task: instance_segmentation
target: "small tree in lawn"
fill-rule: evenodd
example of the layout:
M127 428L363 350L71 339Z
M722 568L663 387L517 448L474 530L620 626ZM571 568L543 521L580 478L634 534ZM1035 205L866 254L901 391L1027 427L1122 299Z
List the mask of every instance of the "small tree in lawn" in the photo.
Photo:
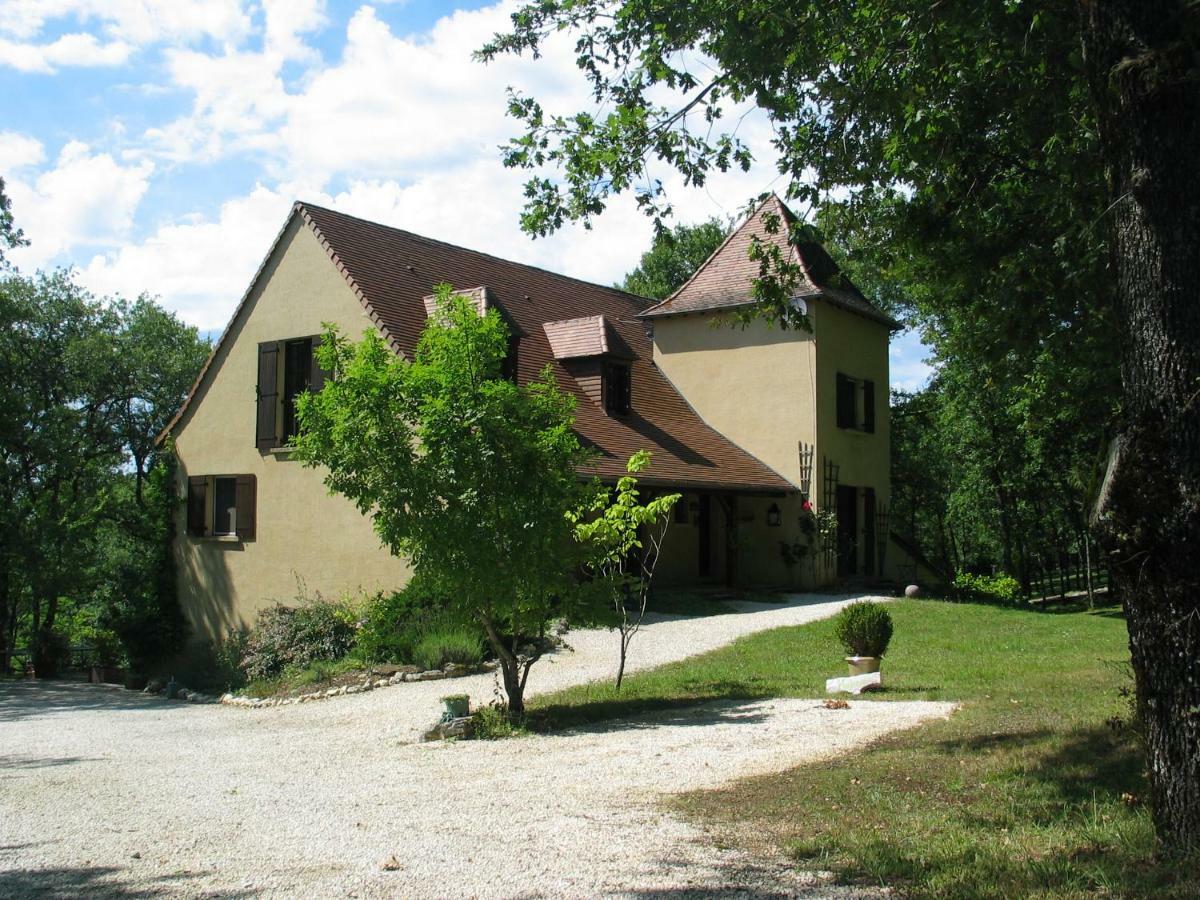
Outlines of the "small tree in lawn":
M627 475L620 478L613 495L606 489L599 491L590 505L574 516L576 537L585 548L597 584L616 614L620 645L616 689L621 688L629 644L644 620L649 589L669 523L670 511L682 495L675 493L656 497L645 503L640 502L636 474L648 466L651 456L648 451L639 450L627 462Z
M443 588L447 614L480 622L499 661L511 715L524 713L523 694L530 668L547 648L547 625L574 589L572 577L578 555L568 514L583 501L576 467L589 458L572 430L574 399L558 389L548 369L539 379L520 387L500 376L508 345L508 329L495 310L480 316L473 304L444 284L437 287L437 310L421 337L412 363L399 356L373 331L353 345L330 326L317 352L319 363L332 374L321 392L300 398L297 454L308 466L326 468L326 486L350 498L371 520L383 543Z

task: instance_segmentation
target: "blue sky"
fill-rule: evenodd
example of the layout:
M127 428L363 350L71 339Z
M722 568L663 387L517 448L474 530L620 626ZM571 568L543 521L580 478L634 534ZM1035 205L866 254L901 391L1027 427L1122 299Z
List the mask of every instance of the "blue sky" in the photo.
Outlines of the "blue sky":
M21 270L73 265L81 281L100 294L150 294L205 331L222 328L295 199L304 199L460 244L607 284L621 277L650 243L650 225L627 200L617 200L591 230L570 226L551 238L534 241L520 233L521 175L502 168L497 147L515 131L505 114L505 89L509 84L533 93L554 110L585 108L589 99L568 41L556 41L540 61L508 59L485 66L471 61L471 52L505 24L513 3L331 2L315 0L0 0L0 171L31 246L10 254ZM682 222L737 214L754 194L783 187L774 168L767 122L752 111L739 128L759 160L751 171L712 179L704 189L687 189L670 172L661 173ZM926 353L914 335L904 334L892 343L892 384L913 389L927 378Z

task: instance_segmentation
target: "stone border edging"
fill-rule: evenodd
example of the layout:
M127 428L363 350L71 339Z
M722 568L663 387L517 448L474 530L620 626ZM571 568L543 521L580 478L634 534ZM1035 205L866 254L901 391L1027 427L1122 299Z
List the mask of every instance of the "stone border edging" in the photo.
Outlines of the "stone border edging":
M225 705L256 709L290 705L327 699L340 696L360 693L410 682L420 682L462 677L494 671L499 665L494 662L486 662L479 666L463 666L450 663L445 668L414 672L397 672L390 676L367 675L360 683L339 686L290 697L278 697L256 698L235 695L227 692L218 698L207 698L202 701L192 701L197 692L187 692L189 702L218 702Z

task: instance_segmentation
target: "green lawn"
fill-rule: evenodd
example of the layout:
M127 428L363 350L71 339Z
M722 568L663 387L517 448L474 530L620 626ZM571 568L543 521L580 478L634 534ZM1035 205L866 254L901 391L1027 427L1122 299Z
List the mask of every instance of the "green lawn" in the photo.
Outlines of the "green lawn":
M889 605L897 629L883 669L887 690L871 699L958 699L964 705L952 718L893 735L858 753L773 776L742 781L722 790L683 795L676 801L680 810L721 828L729 841L785 850L803 867L833 870L842 879L894 885L910 896L967 897L1200 896L1197 866L1153 866L1151 829L1135 738L1123 721L1129 708L1120 691L1129 686L1125 624L1117 609L1036 611L932 601L902 601ZM707 700L780 696L822 696L824 679L843 668L829 621L752 635L716 652L628 677L619 697L608 685L580 687L536 698L531 704L530 727L545 730Z

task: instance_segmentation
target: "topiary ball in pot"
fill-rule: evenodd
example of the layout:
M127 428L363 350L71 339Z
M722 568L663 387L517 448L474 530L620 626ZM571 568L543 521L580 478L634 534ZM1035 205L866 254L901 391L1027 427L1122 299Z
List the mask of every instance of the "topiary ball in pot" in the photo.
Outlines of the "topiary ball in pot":
M879 671L879 662L886 651L893 633L893 624L889 612L881 605L867 601L857 601L844 608L835 621L835 636L851 656L846 659L850 666L850 675L856 675Z

